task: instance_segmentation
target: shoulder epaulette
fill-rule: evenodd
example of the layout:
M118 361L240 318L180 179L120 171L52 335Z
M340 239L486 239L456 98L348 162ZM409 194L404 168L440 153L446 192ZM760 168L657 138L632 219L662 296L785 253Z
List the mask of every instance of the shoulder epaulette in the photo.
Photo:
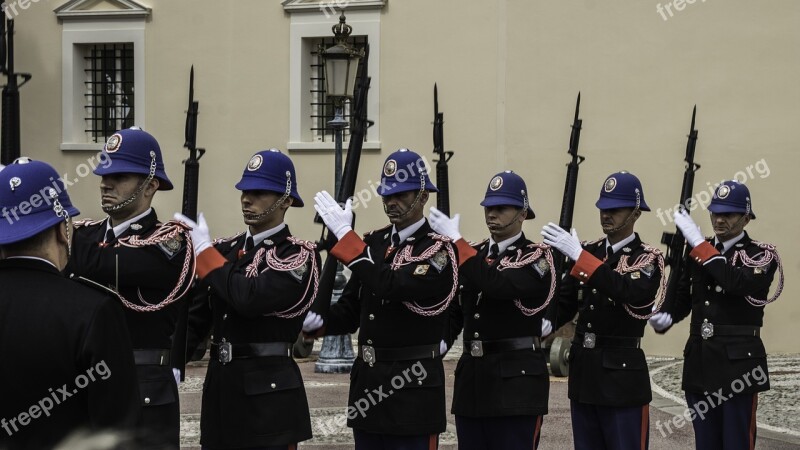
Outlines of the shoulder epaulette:
M381 228L369 231L365 233L364 233L363 237L365 238L373 234L374 234L389 230L392 226L391 224Z
M75 229L83 227L98 225L103 222L104 219L98 220L94 220L90 218L85 218L87 219L83 219L72 222Z
M640 244L644 251L648 253L651 253L657 255L661 255L664 253L658 248L650 245L643 242L640 243Z
M87 278L73 274L70 274L70 279L83 285L89 287L102 293L110 295L115 298L119 298L118 293L112 289L109 288L101 284Z
M583 246L587 246L599 244L605 240L605 238L600 238L595 240L589 241L582 241L581 244Z
M221 238L214 239L212 242L212 245L217 246L215 245L227 243L236 240L246 233L243 231L239 233L232 236Z
M489 240L490 239L486 238L481 241L467 241L468 243L471 247L476 248L480 247L489 241Z

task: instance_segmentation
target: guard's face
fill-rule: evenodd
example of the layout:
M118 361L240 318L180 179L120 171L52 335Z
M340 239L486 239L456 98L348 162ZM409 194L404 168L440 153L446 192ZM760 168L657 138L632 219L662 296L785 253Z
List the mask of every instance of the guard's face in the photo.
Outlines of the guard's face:
M137 190L140 184L146 177L138 174L124 173L102 175L100 186L101 196L101 205L104 207L111 207L121 203L130 198ZM144 199L145 195L141 195L131 204L133 205Z
M731 239L741 234L745 227L750 222L750 216L742 213L711 213L711 221L715 234L719 240L723 242Z
M408 191L383 197L385 212L391 223L399 229L402 229L420 220L423 216L423 209L428 197L427 191L423 191L418 202L414 206L414 202L419 191Z
M498 206L492 206L484 207L485 222L491 234L499 234L503 236L508 235L508 238L520 232L525 215L520 213L521 208L507 205L500 205Z
M283 213L291 203L291 199L287 199L284 203L275 208L272 213L263 217L259 217L273 206L283 196L275 192L263 190L246 190L241 193L240 198L243 216L245 224L256 229L263 228L264 230L269 229L272 224L276 226L283 221Z
M604 233L607 234L622 227L635 208L619 208L600 210L600 222ZM630 219L629 223L625 226L632 225L638 217L638 211L634 218Z

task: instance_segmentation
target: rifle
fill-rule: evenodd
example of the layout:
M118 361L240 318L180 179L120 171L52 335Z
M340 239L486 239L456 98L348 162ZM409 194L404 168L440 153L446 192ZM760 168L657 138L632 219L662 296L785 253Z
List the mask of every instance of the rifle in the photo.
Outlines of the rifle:
M14 20L4 16L0 19L2 35L0 37L0 56L2 60L0 64L0 71L7 76L7 82L2 91L2 120L0 125L2 135L0 139L0 163L7 165L11 163L20 156L21 147L20 130L20 111L19 88L31 79L31 75L27 73L16 73L14 69ZM18 76L23 78L22 82L18 83Z
M194 70L192 65L190 72L189 93L189 101L186 116L184 147L189 150L189 157L181 163L185 165L182 205L181 213L193 220L197 221L198 188L199 180L199 160L206 150L196 148L197 120L199 109L199 102L194 100ZM181 370L181 381L185 376L185 367L187 356L188 317L191 297L181 304L174 336L172 354L172 366Z
M582 119L579 118L580 102L580 91L577 98L573 123L571 127L571 132L568 153L571 157L570 161L567 165L567 170L561 210L559 222L559 226L565 230L570 231L572 227L574 209L578 178L579 166L586 158L578 154L579 143L582 126ZM567 260L565 256L557 252L554 256L554 268L556 276L555 295L557 296L550 304L548 308L547 314L556 329L557 325L557 308L563 271Z
M667 250L664 262L670 267L665 298L665 304L670 301L676 294L678 282L681 274L686 268L691 248L687 243L680 230L676 227L675 233L663 232L661 243L667 245ZM699 170L700 165L694 162L695 150L698 132L695 128L696 104L693 110L685 157L685 170L681 190L679 208L685 209L688 213L692 198L695 171Z
M443 143L443 113L439 113L438 100L438 88L435 82L434 89L434 111L433 134L434 153L437 155L436 166L436 185L439 191L437 195L437 209L450 216L449 193L448 162L453 157L454 151L445 151Z
M344 204L354 194L364 138L368 127L373 123L368 120L366 111L368 92L371 80L368 76L369 45L366 45L364 51L358 78L359 82L353 99L351 119L351 130L347 154L336 199L340 204ZM326 320L331 301L336 277L338 260L328 254L322 269L317 296L311 310ZM321 237L317 244L321 250L329 251L336 244L336 238L323 224ZM321 218L317 215L315 222L322 223Z

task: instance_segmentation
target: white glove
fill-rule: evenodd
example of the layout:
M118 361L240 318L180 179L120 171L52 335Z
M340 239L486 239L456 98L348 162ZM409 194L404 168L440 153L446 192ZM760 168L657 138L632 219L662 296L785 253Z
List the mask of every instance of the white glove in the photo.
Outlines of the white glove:
M181 371L180 370L176 368L172 368L172 371L177 385L181 385L180 384Z
M197 223L180 213L174 213L174 219L181 221L191 227L190 233L194 247L194 251L195 255L199 255L203 251L212 245L208 226L203 213L199 213Z
M658 312L648 319L648 323L654 328L654 330L659 332L664 330L668 328L672 325L673 321L672 317L669 313L663 312Z
M317 192L314 198L315 202L315 209L331 232L339 239L352 230L353 215L352 210L352 199L348 199L343 209L327 191Z
M448 347L445 341L443 340L441 340L440 345L440 355L444 356L448 350Z
M541 336L543 338L551 334L553 330L552 322L547 319L542 319L542 323Z
M460 214L456 214L451 218L434 207L430 207L429 220L431 228L437 233L448 237L455 241L456 241L462 238L459 229Z
M580 241L578 238L576 230L573 228L571 234L564 230L554 223L550 222L542 228L541 234L544 236L544 243L557 249L563 254L573 260L577 261L581 254L582 248Z
M321 316L313 312L309 311L304 319L302 331L306 333L310 333L315 331L319 329L323 326L323 320Z
M686 211L682 209L674 211L674 220L677 226L691 247L695 247L700 244L705 240L700 229Z

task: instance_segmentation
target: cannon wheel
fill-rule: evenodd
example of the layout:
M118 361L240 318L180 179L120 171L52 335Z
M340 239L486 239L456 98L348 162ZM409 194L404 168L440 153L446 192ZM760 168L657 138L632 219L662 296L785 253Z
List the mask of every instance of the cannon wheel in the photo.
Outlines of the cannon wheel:
M556 337L551 344L549 354L549 358L551 373L555 376L560 377L564 377L568 376L569 368L569 362L568 362L570 346L571 344L570 340L562 337Z
M294 357L299 358L308 358L312 351L314 343L314 340L306 342L302 334L299 334L298 338L293 347L293 353Z

